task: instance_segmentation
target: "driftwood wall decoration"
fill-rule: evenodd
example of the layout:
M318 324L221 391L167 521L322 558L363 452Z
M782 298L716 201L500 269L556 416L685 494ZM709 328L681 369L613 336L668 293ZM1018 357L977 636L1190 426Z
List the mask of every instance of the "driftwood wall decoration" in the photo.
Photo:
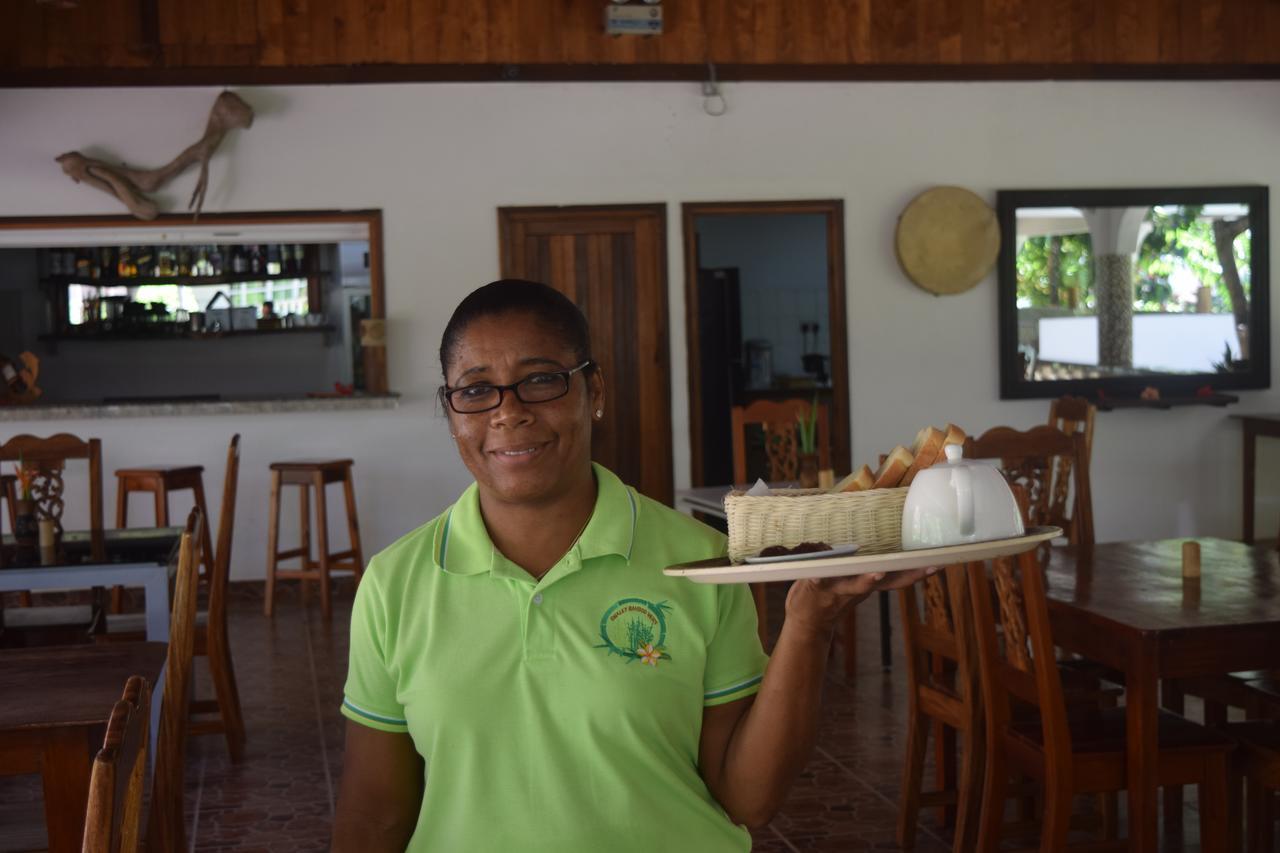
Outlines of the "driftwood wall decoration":
M115 196L139 219L153 220L159 212L158 205L146 194L154 192L195 163L200 163L200 176L188 205L198 219L206 193L210 158L229 130L250 128L254 117L252 108L237 95L224 90L216 99L210 114L204 135L165 166L149 170L133 169L122 163L117 165L84 156L77 151L68 152L56 158L63 171L77 183L83 182Z

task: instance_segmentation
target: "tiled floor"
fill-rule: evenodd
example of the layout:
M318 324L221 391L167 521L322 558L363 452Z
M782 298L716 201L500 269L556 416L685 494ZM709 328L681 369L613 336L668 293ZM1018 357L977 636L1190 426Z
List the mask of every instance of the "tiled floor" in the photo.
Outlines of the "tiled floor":
M321 620L317 606L304 607L297 598L284 593L274 620L263 618L256 589L239 588L231 610L233 652L248 731L246 760L238 766L229 763L222 740L211 736L192 740L187 773L187 804L192 850L326 851L341 767L344 721L337 711L346 669L349 593L339 596L332 624ZM880 672L874 602L866 602L861 612L859 646L861 666L855 679L847 680L834 660L824 699L823 719L817 752L782 810L769 827L756 833L755 850L762 852L897 850L894 831L903 745L905 701L900 666L896 677ZM0 839L6 839L5 814L32 813L28 804L40 794L30 779L0 779ZM916 848L921 853L940 853L949 848L949 834L929 811L923 818ZM1197 850L1197 845L1167 838L1165 850ZM1187 808L1187 838L1195 839L1195 812ZM781 597L770 611L782 614ZM206 680L198 692L210 696Z

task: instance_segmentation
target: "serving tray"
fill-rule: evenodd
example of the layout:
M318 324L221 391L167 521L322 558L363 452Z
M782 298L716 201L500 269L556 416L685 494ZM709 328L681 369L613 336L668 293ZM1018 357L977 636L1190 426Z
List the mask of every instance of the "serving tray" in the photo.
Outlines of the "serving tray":
M726 557L680 564L663 569L665 575L683 577L698 583L719 584L776 581L860 575L865 573L902 571L933 566L942 566L1012 555L1027 551L1040 543L1064 536L1061 528L1054 526L1029 528L1024 536L935 548L862 555L858 554L796 560L766 564L734 564Z

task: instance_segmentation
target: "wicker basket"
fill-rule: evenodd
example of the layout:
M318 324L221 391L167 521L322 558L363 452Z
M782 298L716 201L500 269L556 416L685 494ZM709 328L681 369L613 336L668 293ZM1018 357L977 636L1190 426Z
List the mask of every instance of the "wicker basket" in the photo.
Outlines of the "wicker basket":
M769 496L748 496L744 491L734 491L725 496L724 505L728 522L729 556L735 563L759 553L763 548L774 545L793 547L805 541L833 544L857 543L861 554L883 553L898 550L901 543L901 520L908 487L830 494L821 490L777 489Z

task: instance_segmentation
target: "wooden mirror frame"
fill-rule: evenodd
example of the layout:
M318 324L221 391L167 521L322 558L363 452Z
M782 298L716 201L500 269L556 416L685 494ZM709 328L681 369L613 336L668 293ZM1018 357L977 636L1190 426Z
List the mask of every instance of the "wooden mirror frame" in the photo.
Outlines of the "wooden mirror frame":
M226 226L246 226L280 224L358 223L367 226L369 247L370 320L376 328L385 324L386 309L383 256L382 210L323 210L234 213L202 213L197 224L189 215L162 215L153 220L142 222L131 216L91 216L11 217L0 218L0 231L15 230L91 229L96 228L121 230L134 227L152 230L165 227L188 227L202 223ZM363 346L365 379L364 393L385 394L389 392L385 335L370 331L371 342ZM353 334L360 335L360 329L353 329Z
M1269 215L1267 186L1228 186L1109 189L1046 189L997 191L996 204L1002 239L997 263L1000 399L1055 398L1067 395L1082 396L1092 400L1135 398L1148 386L1158 389L1162 398L1190 397L1207 384L1215 392L1234 389L1264 389L1270 387ZM1032 381L1023 379L1017 357L1018 327L1016 256L1016 209L1040 207L1125 207L1157 205L1197 205L1213 203L1238 203L1250 206L1251 255L1249 369L1236 373L1148 373L1104 378Z
M851 470L850 417L845 279L843 201L835 200L682 203L682 226L684 255L686 340L688 344L687 358L691 481L693 486L712 485L703 482L701 391L701 356L698 336L697 259L696 219L702 216L817 214L826 217L828 313L831 367L831 408L830 413L831 463L838 475Z

